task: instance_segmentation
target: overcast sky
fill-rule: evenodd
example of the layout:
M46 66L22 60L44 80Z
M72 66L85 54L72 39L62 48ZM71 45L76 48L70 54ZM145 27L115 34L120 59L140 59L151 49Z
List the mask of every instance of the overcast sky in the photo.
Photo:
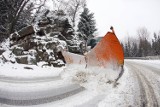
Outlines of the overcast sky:
M90 10L90 11L94 13L95 19L96 21L99 34L99 36L104 36L109 29L111 25L114 27L116 33L118 38L121 40L123 40L125 36L129 35L132 36L132 35L135 36L136 34L137 29L141 27L146 27L150 32L151 33L160 31L160 0L87 0L88 7Z

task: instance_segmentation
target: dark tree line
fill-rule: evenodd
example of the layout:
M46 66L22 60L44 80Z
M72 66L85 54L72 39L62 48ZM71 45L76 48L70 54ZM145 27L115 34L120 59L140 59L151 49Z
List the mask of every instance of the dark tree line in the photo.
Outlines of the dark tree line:
M44 6L46 0L15 0L0 0L0 42L4 40L2 39L8 38L10 34L21 29L26 26L31 24L32 23L35 16L33 15L36 14L38 9L39 11L43 5ZM34 14L33 13L34 11Z
M26 14L25 16L24 12L25 14L27 10L27 6L25 9L26 4L30 1L28 0L1 0L0 3L0 34L6 37L7 37L16 30L18 30L23 27L26 26L26 22L25 22L28 17L26 17L25 18ZM30 15L27 15L28 16Z
M154 33L154 35L153 33L154 37L151 42L150 40L149 42L148 36L149 38L149 33L147 29L146 28L142 28L138 30L137 33L138 39L132 38L128 38L127 42L126 43L122 43L122 44L124 51L124 56L127 57L140 57L151 56L160 55L160 32L158 33Z
M152 51L154 55L160 55L160 31L159 34L154 33L154 39L152 39Z

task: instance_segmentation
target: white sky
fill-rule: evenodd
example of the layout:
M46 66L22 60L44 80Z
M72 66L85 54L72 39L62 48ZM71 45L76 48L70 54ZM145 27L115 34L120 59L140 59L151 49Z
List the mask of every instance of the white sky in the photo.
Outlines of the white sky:
M157 32L160 31L160 0L87 0L88 6L88 7L92 13L93 11L97 25L98 31L98 36L104 36L109 29L111 25L114 27L116 33L118 38L121 40L123 40L127 35L134 36L135 36L138 28L142 27L146 27L153 36L153 32Z

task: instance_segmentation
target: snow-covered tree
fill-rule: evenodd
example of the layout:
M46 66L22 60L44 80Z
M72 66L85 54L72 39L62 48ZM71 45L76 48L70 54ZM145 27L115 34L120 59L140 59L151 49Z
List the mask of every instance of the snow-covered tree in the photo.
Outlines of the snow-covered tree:
M79 13L81 10L86 4L86 0L69 0L67 12L72 23L72 26L75 27L77 18L78 18L79 14Z
M86 35L86 38L84 39L89 40L91 38L95 37L94 36L95 31L97 31L96 27L96 23L94 19L94 13L90 13L89 9L86 7L85 6L84 10L80 15L80 20L78 24L78 31L81 32L81 33Z
M75 28L77 23L76 23L79 17L79 15L83 10L83 9L86 4L86 0L52 0L54 5L54 9L57 10L62 10L67 14L72 26L72 27L76 29L77 28Z

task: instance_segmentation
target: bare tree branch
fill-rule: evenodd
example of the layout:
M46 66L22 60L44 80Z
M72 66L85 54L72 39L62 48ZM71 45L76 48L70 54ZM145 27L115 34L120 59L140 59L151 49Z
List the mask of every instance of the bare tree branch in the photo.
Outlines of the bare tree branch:
M37 11L36 11L34 16L32 20L32 24L35 20L35 19L40 12L41 8L45 5L46 1L47 0L44 0L42 4L37 8ZM36 9L36 8L35 7L35 9Z
M86 0L69 0L68 3L68 7L67 12L69 16L71 21L72 21L72 26L75 27L75 22L78 16L80 11L83 9L86 4Z
M11 22L10 24L9 22L9 29L7 33L9 34L13 33L13 28L14 30L15 24L16 24L21 12L22 12L24 8L26 5L30 0L25 0L21 2L20 1L20 6L17 10L12 21Z

